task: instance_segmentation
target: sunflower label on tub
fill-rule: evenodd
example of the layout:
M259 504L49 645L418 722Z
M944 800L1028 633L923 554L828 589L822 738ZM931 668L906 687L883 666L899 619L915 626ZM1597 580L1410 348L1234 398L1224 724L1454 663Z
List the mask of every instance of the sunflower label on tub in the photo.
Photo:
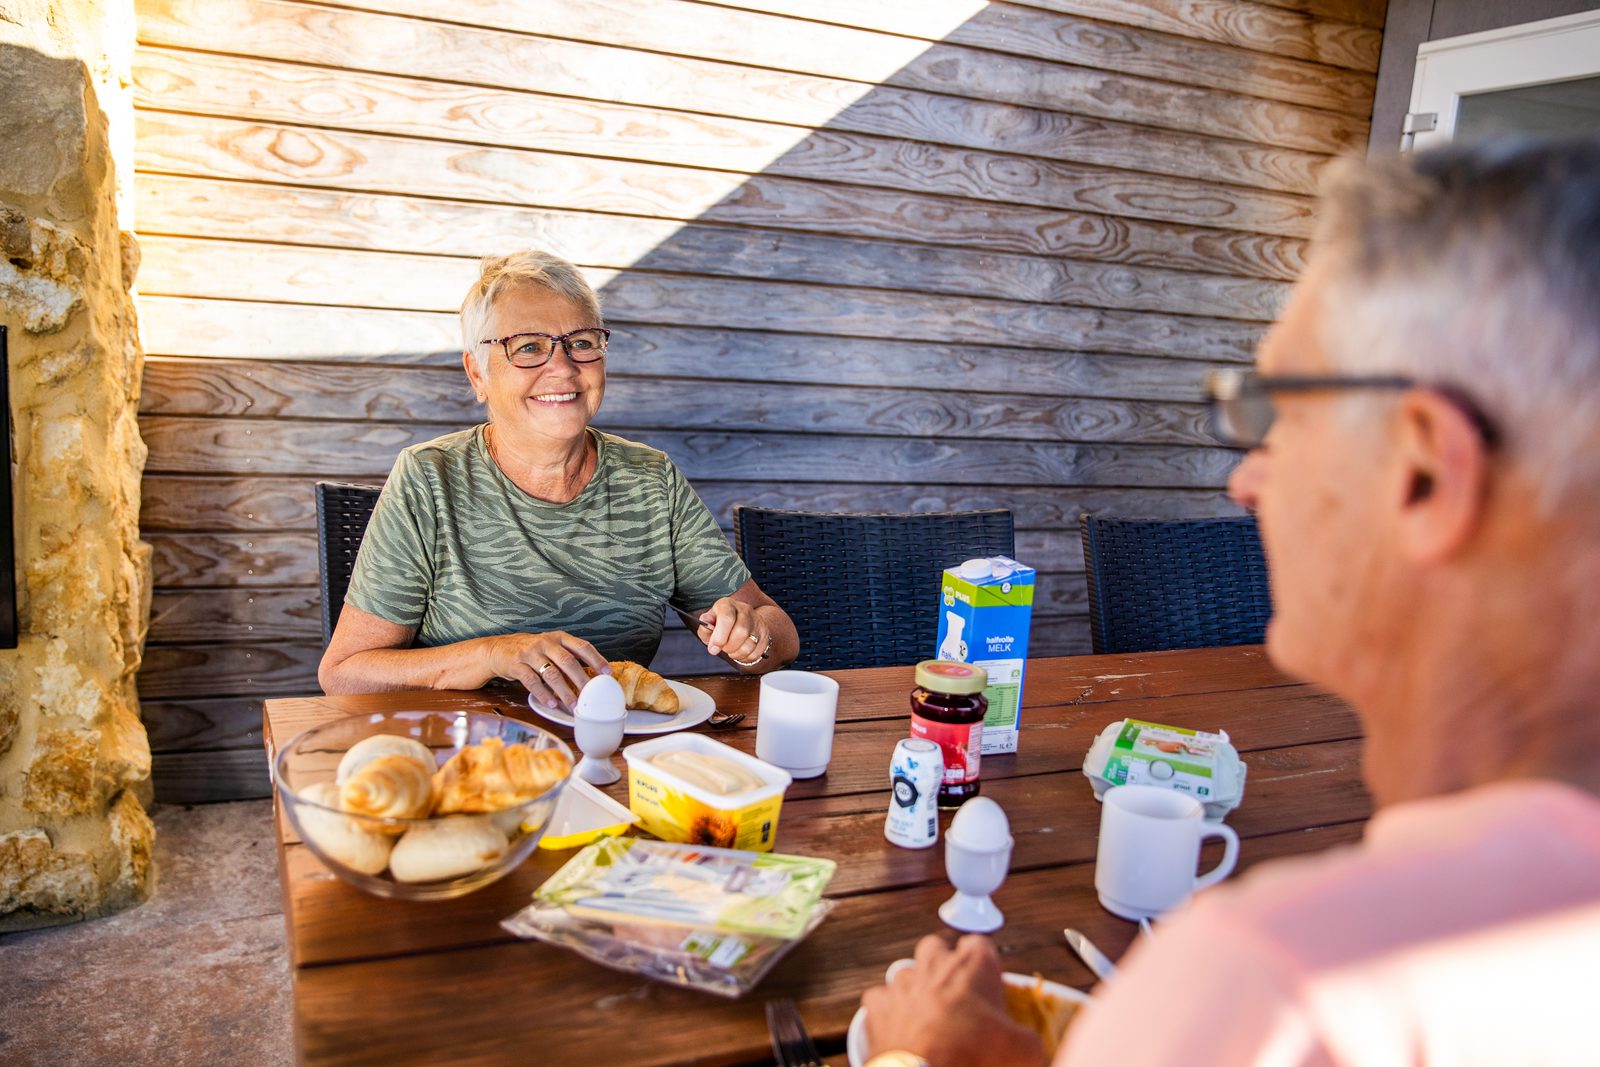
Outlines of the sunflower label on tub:
M629 805L648 832L664 841L765 852L773 850L783 794L790 783L791 775L779 768L699 734L677 734L628 746L622 753L629 766Z

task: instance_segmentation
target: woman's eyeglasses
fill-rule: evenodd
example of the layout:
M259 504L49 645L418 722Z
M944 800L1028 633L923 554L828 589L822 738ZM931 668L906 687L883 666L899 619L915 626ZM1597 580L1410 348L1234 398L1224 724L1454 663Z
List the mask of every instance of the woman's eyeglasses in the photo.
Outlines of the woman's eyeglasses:
M1211 371L1206 377L1206 389L1211 407L1213 435L1225 444L1246 449L1260 449L1277 416L1271 396L1283 392L1314 392L1365 389L1370 390L1426 389L1436 393L1457 407L1474 426L1488 446L1493 447L1500 441L1496 427L1470 397L1454 387L1428 384L1406 376L1324 376L1260 375L1251 369Z
M553 357L558 346L564 348L569 359L575 363L591 363L603 358L607 351L610 331L603 328L586 328L559 335L552 335L541 333L523 333L495 339L485 339L479 343L502 346L508 362L521 369L533 369L548 363Z

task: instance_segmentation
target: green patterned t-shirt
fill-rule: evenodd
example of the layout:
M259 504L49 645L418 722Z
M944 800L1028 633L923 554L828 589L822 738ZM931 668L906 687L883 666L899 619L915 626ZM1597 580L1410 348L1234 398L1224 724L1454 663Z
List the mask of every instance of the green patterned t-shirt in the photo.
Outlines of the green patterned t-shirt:
M590 642L608 658L649 663L659 646L665 602L695 614L740 588L751 576L717 526L709 510L663 452L591 429L599 451L597 470L578 497L564 505L541 501L520 490L489 457L481 425L401 451L361 544L346 599L361 610L416 630L416 645L436 646L492 634L565 630Z

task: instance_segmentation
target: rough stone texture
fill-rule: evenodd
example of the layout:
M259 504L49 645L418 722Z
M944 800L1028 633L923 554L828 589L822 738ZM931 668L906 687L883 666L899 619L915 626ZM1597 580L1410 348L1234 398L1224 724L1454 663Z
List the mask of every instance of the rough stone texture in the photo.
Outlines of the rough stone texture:
M0 1063L8 1067L88 1067L157 1064L167 1067L276 1067L293 1063L290 980L273 841L270 800L188 807L157 806L153 813L159 832L155 858L161 872L155 895L142 907L90 923L0 936Z
M86 909L94 899L96 877L91 858L81 853L57 852L43 830L27 830L0 836L0 906L9 905L13 910L24 909L43 915L70 917Z
M100 738L98 732L85 730L51 730L40 733L35 741L33 757L24 775L23 805L28 811L47 816L75 816L102 810L104 806L103 792L96 769Z
M142 806L150 797L150 755L134 688L149 611L149 547L138 540L139 481L146 455L135 421L142 362L130 292L139 252L119 214L114 145L126 144L131 121L129 64L133 41L131 0L0 0L0 190L0 322L9 327L16 501L14 528L18 576L19 648L0 651L0 867L0 930L67 921L124 908L146 897L152 880L153 827Z

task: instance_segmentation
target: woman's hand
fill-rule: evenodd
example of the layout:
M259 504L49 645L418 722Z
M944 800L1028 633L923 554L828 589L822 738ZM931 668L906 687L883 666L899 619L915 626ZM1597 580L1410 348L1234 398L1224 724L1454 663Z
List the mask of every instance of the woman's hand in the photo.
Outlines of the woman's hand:
M991 1064L1012 1067L1044 1067L1049 1057L1035 1033L1010 1019L1005 1011L1002 978L997 954L988 938L965 935L951 949L937 936L930 935L919 941L914 954L915 965L896 974L891 984L870 989L863 995L869 1050L874 1054L895 1050L914 1053L936 1067L984 1067Z
M712 655L726 654L728 658L741 665L752 665L769 647L772 636L760 617L758 605L729 596L718 600L705 612L700 615L696 634Z
M493 677L512 679L523 684L533 699L549 708L561 707L572 710L579 692L591 675L584 670L586 664L595 674L610 673L610 666L604 656L589 642L563 631L551 631L542 633L501 635L482 638L489 670Z

